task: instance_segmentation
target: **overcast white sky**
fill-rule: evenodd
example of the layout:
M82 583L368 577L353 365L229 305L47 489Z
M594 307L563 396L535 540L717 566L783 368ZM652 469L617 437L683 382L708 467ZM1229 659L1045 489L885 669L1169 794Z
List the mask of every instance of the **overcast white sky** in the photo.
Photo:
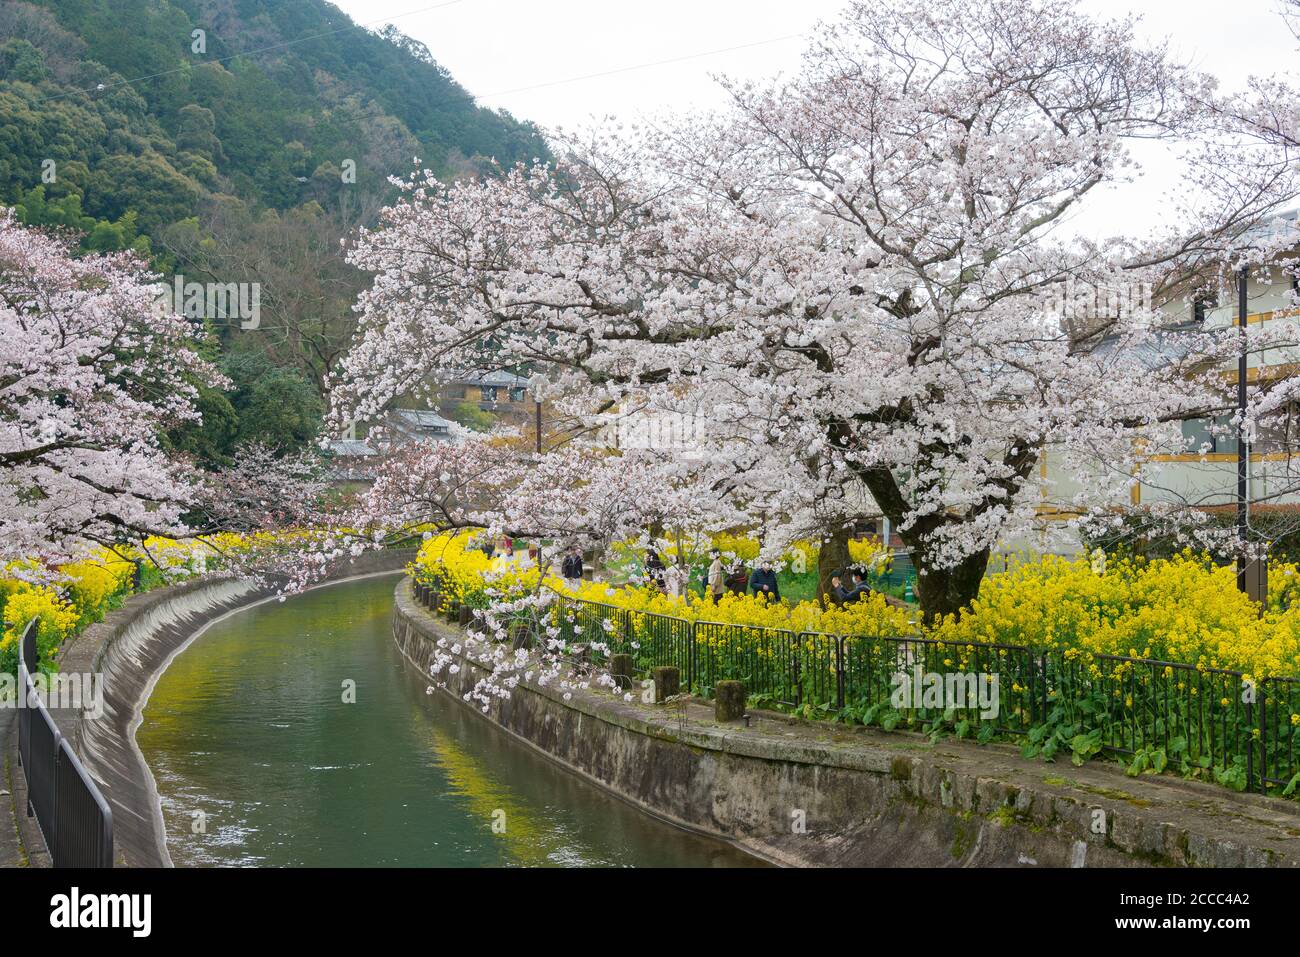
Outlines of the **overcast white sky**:
M721 104L723 98L710 74L757 78L797 70L806 35L818 20L832 18L845 6L844 0L554 0L459 0L436 10L420 0L332 0L358 23L381 25L387 21L427 45L435 58L485 106L505 108L546 128L577 128L610 115L630 120L639 114L678 113ZM1252 73L1268 73L1300 64L1297 41L1286 29L1278 13L1279 0L1084 0L1083 9L1117 17L1140 5L1146 33L1170 39L1178 56L1234 86ZM1093 234L1127 231L1159 216L1155 179L1164 166L1156 156L1148 157L1148 184L1126 188L1096 202L1079 228ZM1106 228L1111 217L1124 216L1128 229Z

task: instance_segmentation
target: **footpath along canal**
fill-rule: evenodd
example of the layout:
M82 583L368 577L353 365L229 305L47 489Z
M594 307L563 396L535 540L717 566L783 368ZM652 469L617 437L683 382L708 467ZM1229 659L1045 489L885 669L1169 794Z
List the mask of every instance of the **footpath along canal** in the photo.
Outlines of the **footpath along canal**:
M428 683L399 655L392 638L393 574L326 586L282 602L268 601L216 621L173 661L153 691L136 738L159 786L170 855L177 866L755 866L758 861L726 844L668 825L599 790L514 740L443 694L427 694Z

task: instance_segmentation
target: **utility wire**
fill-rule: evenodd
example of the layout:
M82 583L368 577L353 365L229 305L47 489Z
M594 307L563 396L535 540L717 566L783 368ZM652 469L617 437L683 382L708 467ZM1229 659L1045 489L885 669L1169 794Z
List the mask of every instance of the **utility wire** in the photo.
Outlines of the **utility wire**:
M788 34L752 42L635 64L614 69L543 82L496 92L479 96L466 92L462 95L450 97L441 105L474 104L479 100L484 100L624 73L687 61L790 40L805 38L807 34ZM330 111L326 118L329 122L368 119L386 115L394 115L386 107L372 110L352 111L342 109ZM478 104L481 109L491 108Z
M663 65L687 61L714 55L736 51L793 39L802 38L805 34L789 34L757 41L653 61L587 74L506 90L484 95L481 99L487 99L561 85L590 79L601 78L632 71Z

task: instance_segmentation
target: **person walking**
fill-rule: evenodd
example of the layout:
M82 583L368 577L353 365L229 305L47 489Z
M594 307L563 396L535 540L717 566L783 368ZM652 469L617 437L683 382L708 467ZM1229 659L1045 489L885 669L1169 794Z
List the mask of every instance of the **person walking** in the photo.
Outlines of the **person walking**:
M705 595L715 603L721 600L725 590L724 573L720 550L712 550L711 555L712 560L708 569Z
M764 561L750 578L750 589L755 596L763 595L770 602L779 602L780 598L776 574L770 562Z

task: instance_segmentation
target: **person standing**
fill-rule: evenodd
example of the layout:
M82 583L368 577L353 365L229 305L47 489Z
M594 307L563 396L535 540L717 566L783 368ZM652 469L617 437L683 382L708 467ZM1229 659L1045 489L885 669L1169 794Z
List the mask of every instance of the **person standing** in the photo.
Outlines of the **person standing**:
M764 561L750 578L750 586L752 593L756 596L762 595L770 602L779 602L780 598L776 574L770 562Z
M853 584L848 597L849 601L860 601L870 596L872 590L863 573L859 569L854 569L851 574Z
M656 550L650 549L646 561L646 572L649 580L647 584L651 583L661 591L665 591L665 575L666 569L662 559Z
M706 588L706 596L716 603L721 600L725 587L723 566L720 551L714 549L711 553L712 561L708 568Z
M673 598L680 598L686 583L687 571L675 560L665 569L663 577L665 590Z
M732 594L742 596L746 593L749 583L749 570L743 561L737 560L734 569L728 576L726 580L727 587Z
M577 587L581 582L583 575L583 556L579 547L575 544L561 562L561 571L566 584L573 588Z

